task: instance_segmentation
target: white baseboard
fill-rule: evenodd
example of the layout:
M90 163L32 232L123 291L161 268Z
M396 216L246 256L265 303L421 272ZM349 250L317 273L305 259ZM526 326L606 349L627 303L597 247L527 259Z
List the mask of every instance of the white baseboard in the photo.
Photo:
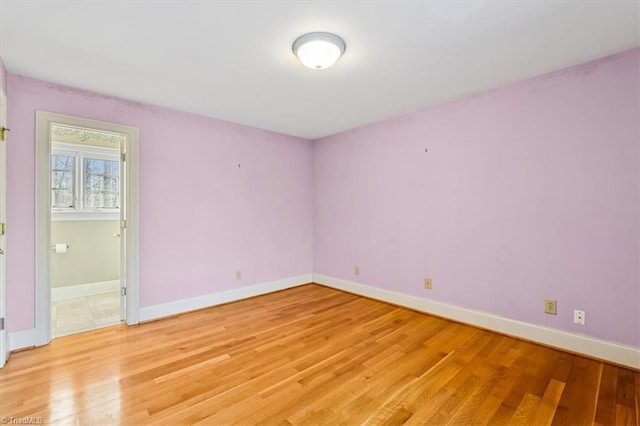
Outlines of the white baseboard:
M33 329L29 329L11 333L8 334L9 346L9 351L13 351L26 348L33 347L35 346L36 338L36 331L34 327Z
M312 282L312 273L280 280L218 292L196 297L161 304L147 307L141 307L139 313L139 321L141 322L153 320L186 312L252 297L305 284Z
M114 281L109 281L72 285L60 287L55 287L51 289L51 300L54 301L78 297L88 296L93 295L111 292L118 291L120 287L120 280L112 280Z
M141 308L139 314L140 321L147 321L190 311L268 293L305 284L312 282L312 273L289 278L230 290L153 306ZM36 346L36 330L33 328L8 334L9 351L13 351ZM119 289L119 281L73 286L78 287L104 289L95 293L81 293L73 292L71 297L75 297L112 291L109 286L116 284L115 290ZM66 297L55 299L52 288L52 300L59 300ZM63 292L58 294L64 296L71 293Z
M300 276L239 288L187 299L141 308L139 317L140 321L147 321L256 296L313 282L352 293L451 319L460 322L565 350L608 361L640 370L640 348L632 347L591 337L536 325L443 303L378 288L354 282L317 274L306 274ZM36 337L35 328L9 333L9 351L35 346Z
M632 347L591 337L536 325L443 303L382 289L367 285L313 273L313 282L337 289L439 316L460 322L550 346L626 366L636 369L640 369L640 348Z

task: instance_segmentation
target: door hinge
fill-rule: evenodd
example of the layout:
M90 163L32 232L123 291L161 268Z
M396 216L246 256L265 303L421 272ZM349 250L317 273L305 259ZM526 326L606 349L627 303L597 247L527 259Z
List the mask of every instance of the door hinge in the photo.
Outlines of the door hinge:
M4 223L0 223L0 235L5 235L6 229L6 224Z
M120 295L122 296L126 296L126 287L122 287L120 290Z
M126 160L126 155L125 153L121 153L120 157L122 162L125 162Z
M5 141L6 139L6 132L10 131L10 129L3 126L1 127L0 128L0 141Z
M125 220L121 220L121 229L126 229L127 227L127 221Z
M5 318L0 318L0 330L4 330L5 328Z

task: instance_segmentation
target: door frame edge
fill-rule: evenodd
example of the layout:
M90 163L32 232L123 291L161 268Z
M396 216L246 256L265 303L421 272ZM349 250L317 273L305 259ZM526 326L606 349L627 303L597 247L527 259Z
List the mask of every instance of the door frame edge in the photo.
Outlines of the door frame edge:
M127 284L126 325L138 324L139 318L139 286L138 219L138 128L120 124L36 110L35 119L36 123L35 160L35 306L35 312L36 346L47 345L51 340L51 309L50 264L51 249L50 228L51 217L50 198L50 123L66 124L71 126L84 127L121 133L127 135L127 157L125 163L127 178L127 235L126 248L127 274L126 278Z

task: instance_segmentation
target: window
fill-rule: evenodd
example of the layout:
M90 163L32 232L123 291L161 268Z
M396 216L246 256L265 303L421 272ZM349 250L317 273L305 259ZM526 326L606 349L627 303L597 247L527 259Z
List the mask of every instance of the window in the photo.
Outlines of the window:
M84 200L84 208L103 209L117 209L119 206L119 162L112 160L105 160L85 157L83 160L84 178L83 182Z
M120 195L120 167L119 150L115 149L64 143L53 142L51 160L51 194L52 220L115 220L119 219Z
M52 155L51 167L52 173L51 181L52 185L52 196L51 194L52 206L55 208L74 208L74 195L75 189L74 187L75 157L64 155Z

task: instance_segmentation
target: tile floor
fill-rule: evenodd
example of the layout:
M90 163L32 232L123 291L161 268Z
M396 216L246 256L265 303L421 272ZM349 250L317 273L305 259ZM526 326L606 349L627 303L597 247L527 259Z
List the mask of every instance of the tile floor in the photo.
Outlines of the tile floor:
M81 297L52 301L52 337L59 337L108 326L120 323L120 299L119 292L106 293Z

